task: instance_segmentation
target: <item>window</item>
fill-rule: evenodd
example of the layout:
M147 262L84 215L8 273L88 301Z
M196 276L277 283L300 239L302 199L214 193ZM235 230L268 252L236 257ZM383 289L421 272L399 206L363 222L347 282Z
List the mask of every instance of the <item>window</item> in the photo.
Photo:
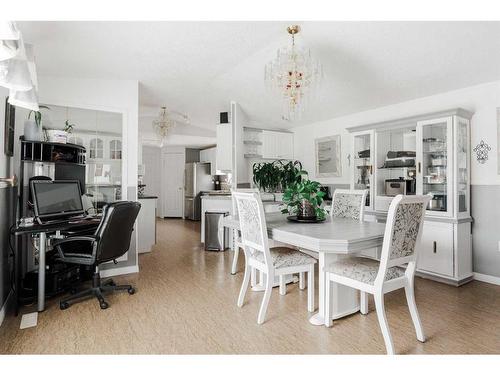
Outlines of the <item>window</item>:
M104 156L103 141L98 138L94 138L90 140L89 154L89 158L92 159L102 159Z
M113 140L111 141L110 142L110 159L122 159L122 149L121 151L122 145L120 140Z

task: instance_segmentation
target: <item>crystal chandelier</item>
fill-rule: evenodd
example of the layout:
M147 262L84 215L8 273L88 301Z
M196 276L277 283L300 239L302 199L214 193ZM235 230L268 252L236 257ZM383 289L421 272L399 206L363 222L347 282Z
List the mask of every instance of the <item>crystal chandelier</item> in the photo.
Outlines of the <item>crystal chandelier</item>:
M161 107L160 112L157 119L153 120L153 128L157 136L160 140L160 146L162 147L165 139L171 129L175 126L175 122L170 118L168 113L166 107Z
M294 120L300 118L303 111L306 99L308 100L322 77L322 68L320 63L312 58L309 50L302 49L295 45L295 36L300 30L299 25L294 25L287 28L288 33L291 35L292 40L291 47L283 47L278 50L276 58L265 66L265 76L266 86L274 91L278 92L282 99L282 118L286 120Z

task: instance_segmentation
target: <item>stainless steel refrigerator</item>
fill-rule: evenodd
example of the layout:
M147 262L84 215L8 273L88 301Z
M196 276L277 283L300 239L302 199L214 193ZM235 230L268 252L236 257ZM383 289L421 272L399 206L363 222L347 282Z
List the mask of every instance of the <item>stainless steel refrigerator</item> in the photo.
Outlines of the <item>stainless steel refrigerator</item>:
M210 174L210 163L202 163L196 162L194 163L186 163L185 168L185 193L184 216L187 219L199 221L201 218L201 192L206 191L214 190L212 178Z

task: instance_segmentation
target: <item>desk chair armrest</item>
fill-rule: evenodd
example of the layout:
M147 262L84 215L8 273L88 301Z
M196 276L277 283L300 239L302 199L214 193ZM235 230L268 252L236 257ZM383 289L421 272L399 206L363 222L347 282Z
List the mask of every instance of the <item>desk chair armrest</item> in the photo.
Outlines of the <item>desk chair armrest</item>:
M55 241L52 245L55 247L57 247L62 244L65 243L77 241L89 241L93 242L97 241L98 237L94 235L86 235L84 236L75 236L69 237Z
M98 240L98 237L94 235L87 235L85 236L77 236L69 237L55 241L52 245L57 249L58 253L62 260L71 261L69 262L76 261L75 263L79 263L86 264L91 260L95 260L96 251L97 247L95 245ZM92 254L85 254L71 253L65 254L61 247L62 244L67 244L73 242L77 242L80 241L86 241L91 242L92 246ZM80 258L83 262L78 261Z

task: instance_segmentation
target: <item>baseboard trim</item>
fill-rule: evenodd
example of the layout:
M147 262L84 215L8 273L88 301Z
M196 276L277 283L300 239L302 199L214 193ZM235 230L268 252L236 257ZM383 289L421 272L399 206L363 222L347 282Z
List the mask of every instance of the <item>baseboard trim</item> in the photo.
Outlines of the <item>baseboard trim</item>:
M474 280L476 280L500 286L500 277L493 276L479 273L475 272L474 275Z
M109 277L113 276L129 274L134 273L138 273L139 269L138 265L133 265L135 266L122 267L114 268L103 270L100 271L100 276L103 277Z

